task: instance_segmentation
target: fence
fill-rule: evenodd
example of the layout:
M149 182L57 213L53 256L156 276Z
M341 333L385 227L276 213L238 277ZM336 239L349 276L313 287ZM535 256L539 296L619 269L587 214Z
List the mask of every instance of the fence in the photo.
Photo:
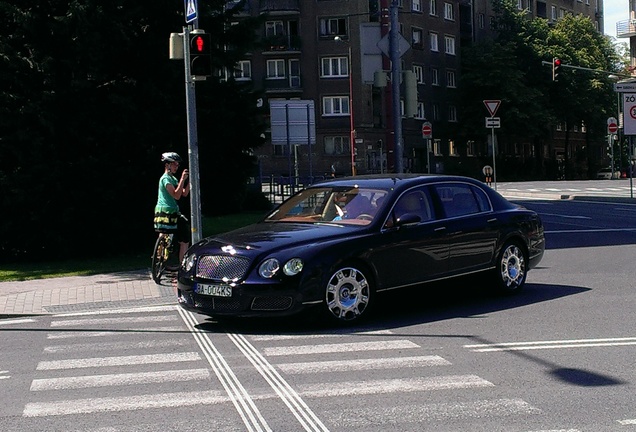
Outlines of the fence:
M260 177L261 186L261 190L264 196L273 204L279 204L292 195L302 189L312 184L326 179L326 176L298 177L278 176L271 175L271 176Z

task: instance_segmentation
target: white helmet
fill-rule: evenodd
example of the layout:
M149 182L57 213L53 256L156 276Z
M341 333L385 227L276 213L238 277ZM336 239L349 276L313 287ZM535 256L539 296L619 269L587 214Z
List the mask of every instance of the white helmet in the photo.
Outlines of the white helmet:
M166 152L162 154L161 161L166 163L175 162L181 163L182 162L182 158L175 152Z

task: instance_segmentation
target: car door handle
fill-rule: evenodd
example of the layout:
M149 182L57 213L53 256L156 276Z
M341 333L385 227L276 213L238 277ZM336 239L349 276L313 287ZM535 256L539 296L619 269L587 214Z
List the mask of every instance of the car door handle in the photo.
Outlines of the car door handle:
M490 223L496 222L498 219L496 218L490 218L492 219L488 219L487 222Z
M445 231L446 229L446 227L437 227L439 228L435 228L434 231L434 232L438 232Z

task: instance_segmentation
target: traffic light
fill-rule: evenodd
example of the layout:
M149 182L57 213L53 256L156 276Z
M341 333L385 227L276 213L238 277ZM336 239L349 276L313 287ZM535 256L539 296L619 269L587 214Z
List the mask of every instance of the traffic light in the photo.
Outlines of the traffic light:
M554 82L558 81L558 79L562 65L562 63L561 59L557 58L553 58L552 67L552 78Z
M210 34L204 33L192 33L190 36L190 74L193 76L208 76L212 75L211 52L211 39Z

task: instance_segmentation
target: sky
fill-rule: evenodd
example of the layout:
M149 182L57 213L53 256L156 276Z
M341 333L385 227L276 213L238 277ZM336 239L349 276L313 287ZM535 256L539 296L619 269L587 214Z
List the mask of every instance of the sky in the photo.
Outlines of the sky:
M624 21L629 19L629 0L604 0L604 33L611 36L616 37L616 23L620 21ZM622 38L617 40L620 41L629 43L629 38Z

